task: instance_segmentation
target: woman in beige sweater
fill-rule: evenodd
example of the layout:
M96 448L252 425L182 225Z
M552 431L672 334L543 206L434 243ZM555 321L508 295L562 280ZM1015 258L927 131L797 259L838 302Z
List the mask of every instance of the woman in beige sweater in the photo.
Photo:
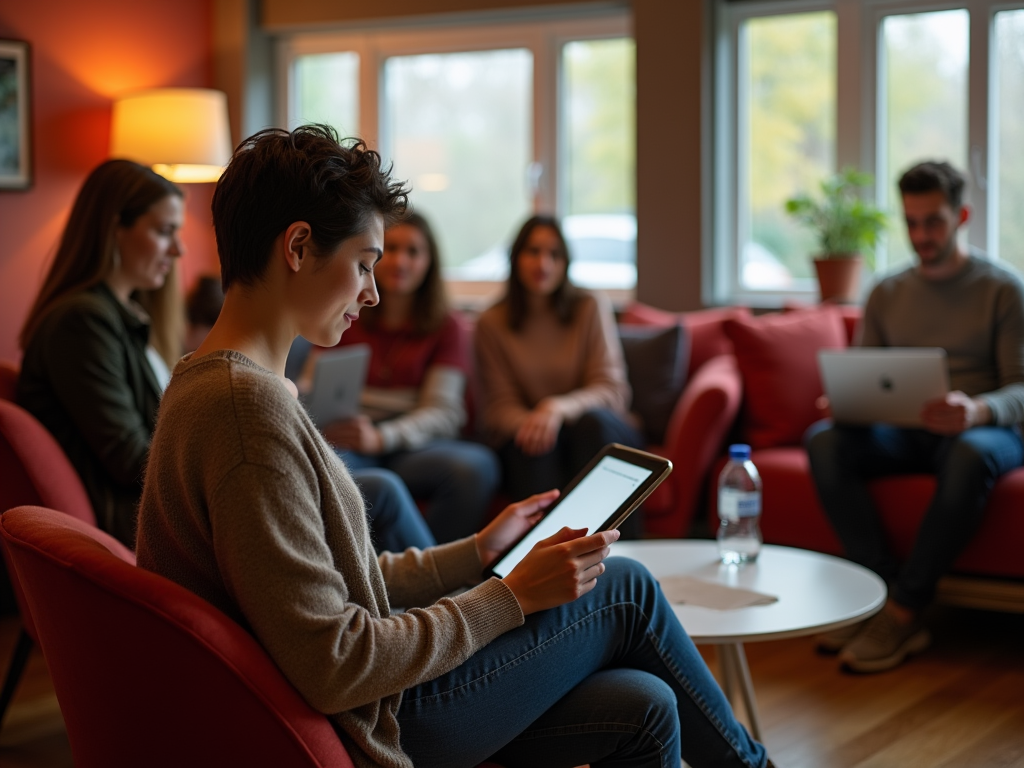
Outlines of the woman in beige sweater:
M299 333L320 346L334 346L362 309L378 302L372 271L382 252L384 224L403 210L406 192L380 168L380 157L360 143L340 145L331 129L308 125L290 133L270 128L241 143L214 193L213 212L226 295L223 311L202 346L178 364L163 399L149 457L139 523L138 566L166 575L214 604L250 631L309 704L331 717L356 767L471 768L490 756L505 766L678 766L681 754L691 766L765 768L765 750L744 731L650 574L632 560L605 557L618 534L563 530L537 545L506 578L481 580L482 569L530 528L557 491L510 506L477 535L427 549L374 555L361 497L349 473L301 406L283 374L289 348Z
M603 298L573 286L568 276L569 252L558 222L552 217L534 216L523 225L513 244L506 297L482 314L476 326L475 343L483 424L488 441L501 453L507 491L515 501L548 489L564 487L606 443L617 442L640 448L645 442L628 412L630 397L622 351L609 305Z

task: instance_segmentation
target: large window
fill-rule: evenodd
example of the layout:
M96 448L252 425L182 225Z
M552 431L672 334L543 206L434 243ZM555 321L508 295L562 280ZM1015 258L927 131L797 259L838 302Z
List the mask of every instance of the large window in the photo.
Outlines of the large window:
M770 307L791 298L813 300L817 291L811 273L814 239L788 219L782 206L795 192L814 192L820 178L850 165L875 175L874 200L891 214L892 225L874 252L877 273L904 267L912 258L903 225L896 182L905 168L922 159L946 159L968 176L972 217L964 239L995 257L1024 268L1024 147L1024 4L976 0L961 5L920 0L875 0L857 3L814 0L725 0L719 4L715 83L715 154L714 169L713 302L744 301ZM870 273L862 283L866 291L872 282Z
M1024 272L1024 9L997 13L994 18L997 42L995 59L996 73L993 79L996 91L992 104L996 112L994 135L998 158L989 188L994 191L996 200L992 206L997 221L996 234L999 256Z
M411 183L411 203L435 225L447 278L456 281L500 281L507 276L509 244L523 221L535 211L561 216L572 254L572 274L577 283L595 287L631 289L635 284L635 50L625 14L617 10L590 17L522 24L385 29L357 35L304 34L283 41L279 53L286 111L281 117L290 127L309 121L328 122L345 135L360 135L394 164L395 175Z

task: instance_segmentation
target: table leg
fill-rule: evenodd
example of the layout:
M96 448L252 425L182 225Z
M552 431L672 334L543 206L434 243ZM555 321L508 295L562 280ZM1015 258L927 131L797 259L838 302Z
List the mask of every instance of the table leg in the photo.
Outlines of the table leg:
M721 672L723 679L723 689L729 702L734 707L736 683L738 682L750 727L751 735L760 742L761 732L757 707L752 682L743 643L718 645Z

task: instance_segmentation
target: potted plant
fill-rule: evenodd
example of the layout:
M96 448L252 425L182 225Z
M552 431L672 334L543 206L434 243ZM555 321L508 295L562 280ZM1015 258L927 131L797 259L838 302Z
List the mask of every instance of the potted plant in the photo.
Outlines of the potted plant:
M806 194L797 196L785 202L786 211L815 232L820 248L814 259L822 301L852 302L856 299L861 264L865 261L873 267L873 249L879 233L887 226L887 217L884 212L860 197L860 190L871 185L873 178L852 168L846 168L839 173L825 179L820 183L821 199L815 199Z

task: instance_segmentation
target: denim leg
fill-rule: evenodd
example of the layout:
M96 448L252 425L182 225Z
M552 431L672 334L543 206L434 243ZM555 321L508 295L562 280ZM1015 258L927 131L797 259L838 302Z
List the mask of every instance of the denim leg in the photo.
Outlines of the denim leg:
M606 572L591 592L568 604L527 617L525 625L502 635L453 671L405 691L399 713L403 747L419 768L472 766L497 753L508 766L571 766L589 763L594 767L630 765L637 768L677 766L680 755L694 768L729 767L762 768L767 753L735 719L724 695L649 572L640 563L624 558L608 558ZM599 702L572 693L583 683L605 692ZM661 682L639 675L595 675L611 669L638 671ZM675 718L664 708L675 707Z
M894 581L899 570L899 564L888 547L880 516L868 491L868 481L877 476L929 470L928 464L933 449L919 443L929 442L927 433L879 424L861 427L833 425L829 420L811 425L804 438L813 479L823 508L850 559L872 570L887 581Z
M351 475L363 493L373 543L378 552L385 551L401 552L410 547L424 549L436 544L431 533L402 480L390 470L375 468L351 469Z
M592 768L633 768L637 766L655 766L659 768L678 768L681 751L679 740L678 704L671 686L652 673L628 668L613 668L595 672L581 682L530 725L524 732L492 756L493 760L507 767L554 768L579 765L585 759Z
M936 491L918 531L910 557L900 571L893 588L893 598L900 604L916 610L923 608L932 600L938 579L946 573L973 537L981 523L989 494L999 476L1022 464L1024 453L1019 432L1015 428L986 426L969 429L957 436L943 439L934 456L934 471L937 477Z
M450 440L434 440L421 449L395 452L384 457L384 465L400 476L414 497L427 502L426 521L438 542L447 542L473 534L481 529L500 478L500 467L493 451L483 445L466 441Z
M531 495L556 488L561 488L567 483L565 466L564 447L562 437L563 429L555 446L550 452L537 456L527 455L511 440L499 450L504 478L505 491L513 502L519 501Z
M646 446L642 434L618 415L607 409L596 409L583 413L574 423L563 426L567 451L567 470L570 480L586 466L589 461L609 443L617 442L632 447L641 449Z

